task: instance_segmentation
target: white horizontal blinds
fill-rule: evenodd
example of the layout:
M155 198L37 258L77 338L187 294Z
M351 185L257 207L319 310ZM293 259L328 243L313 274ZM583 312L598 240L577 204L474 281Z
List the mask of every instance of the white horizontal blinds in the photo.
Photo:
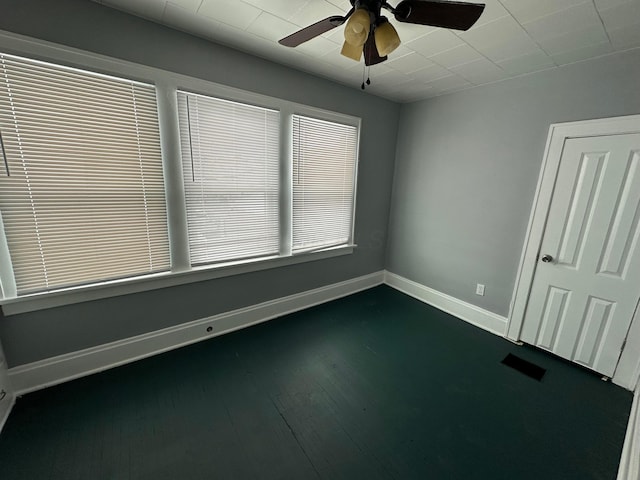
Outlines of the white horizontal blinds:
M167 270L170 266L164 190L154 86L0 54L0 125L10 176L4 170L0 170L0 207L19 294Z
M358 136L357 127L302 116L293 115L293 252L297 252L325 247L335 246L348 243L351 239Z
M191 264L200 264L263 256L278 255L279 248L279 112L259 107L179 91L178 97L179 117Z

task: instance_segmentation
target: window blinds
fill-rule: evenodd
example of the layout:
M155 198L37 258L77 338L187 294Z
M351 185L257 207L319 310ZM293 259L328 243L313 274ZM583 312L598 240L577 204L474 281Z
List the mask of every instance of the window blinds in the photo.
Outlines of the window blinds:
M356 127L302 116L293 115L293 237L292 248L294 253L302 251L345 244L349 242L351 238L358 136Z
M183 167L188 223L190 257L192 265L279 254L279 112L259 107L179 91L178 102Z
M19 294L167 270L170 262L155 90L153 86L6 55L0 53L0 130L10 174L0 169L0 208Z

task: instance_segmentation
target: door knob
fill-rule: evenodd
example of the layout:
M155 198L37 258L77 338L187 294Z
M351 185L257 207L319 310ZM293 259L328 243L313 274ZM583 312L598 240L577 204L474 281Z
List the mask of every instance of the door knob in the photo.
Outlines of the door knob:
M553 261L553 257L550 255L546 254L541 257L541 261L545 263L549 263Z

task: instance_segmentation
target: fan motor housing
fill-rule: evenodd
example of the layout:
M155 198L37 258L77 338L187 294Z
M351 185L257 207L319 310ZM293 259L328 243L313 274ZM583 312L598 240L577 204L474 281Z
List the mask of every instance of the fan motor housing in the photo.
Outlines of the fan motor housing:
M355 9L363 7L367 9L372 17L372 22L375 23L375 19L380 16L380 14L382 7L386 2L382 0L350 0L351 4Z

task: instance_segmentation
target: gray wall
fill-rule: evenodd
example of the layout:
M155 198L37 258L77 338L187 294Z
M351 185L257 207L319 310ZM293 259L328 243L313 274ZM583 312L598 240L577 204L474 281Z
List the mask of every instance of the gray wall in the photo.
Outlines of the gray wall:
M526 76L499 83L403 106L401 110L386 269L427 286L501 315L507 315L549 126L554 123L640 113L640 50L628 52ZM476 282L486 284L485 297L474 295Z
M0 333L9 365L14 366L151 331L362 275L384 268L385 250L399 108L397 104L224 47L127 15L86 0L0 0L0 29L209 80L247 90L361 117L362 123L355 238L359 246L353 255L210 281L0 318Z

